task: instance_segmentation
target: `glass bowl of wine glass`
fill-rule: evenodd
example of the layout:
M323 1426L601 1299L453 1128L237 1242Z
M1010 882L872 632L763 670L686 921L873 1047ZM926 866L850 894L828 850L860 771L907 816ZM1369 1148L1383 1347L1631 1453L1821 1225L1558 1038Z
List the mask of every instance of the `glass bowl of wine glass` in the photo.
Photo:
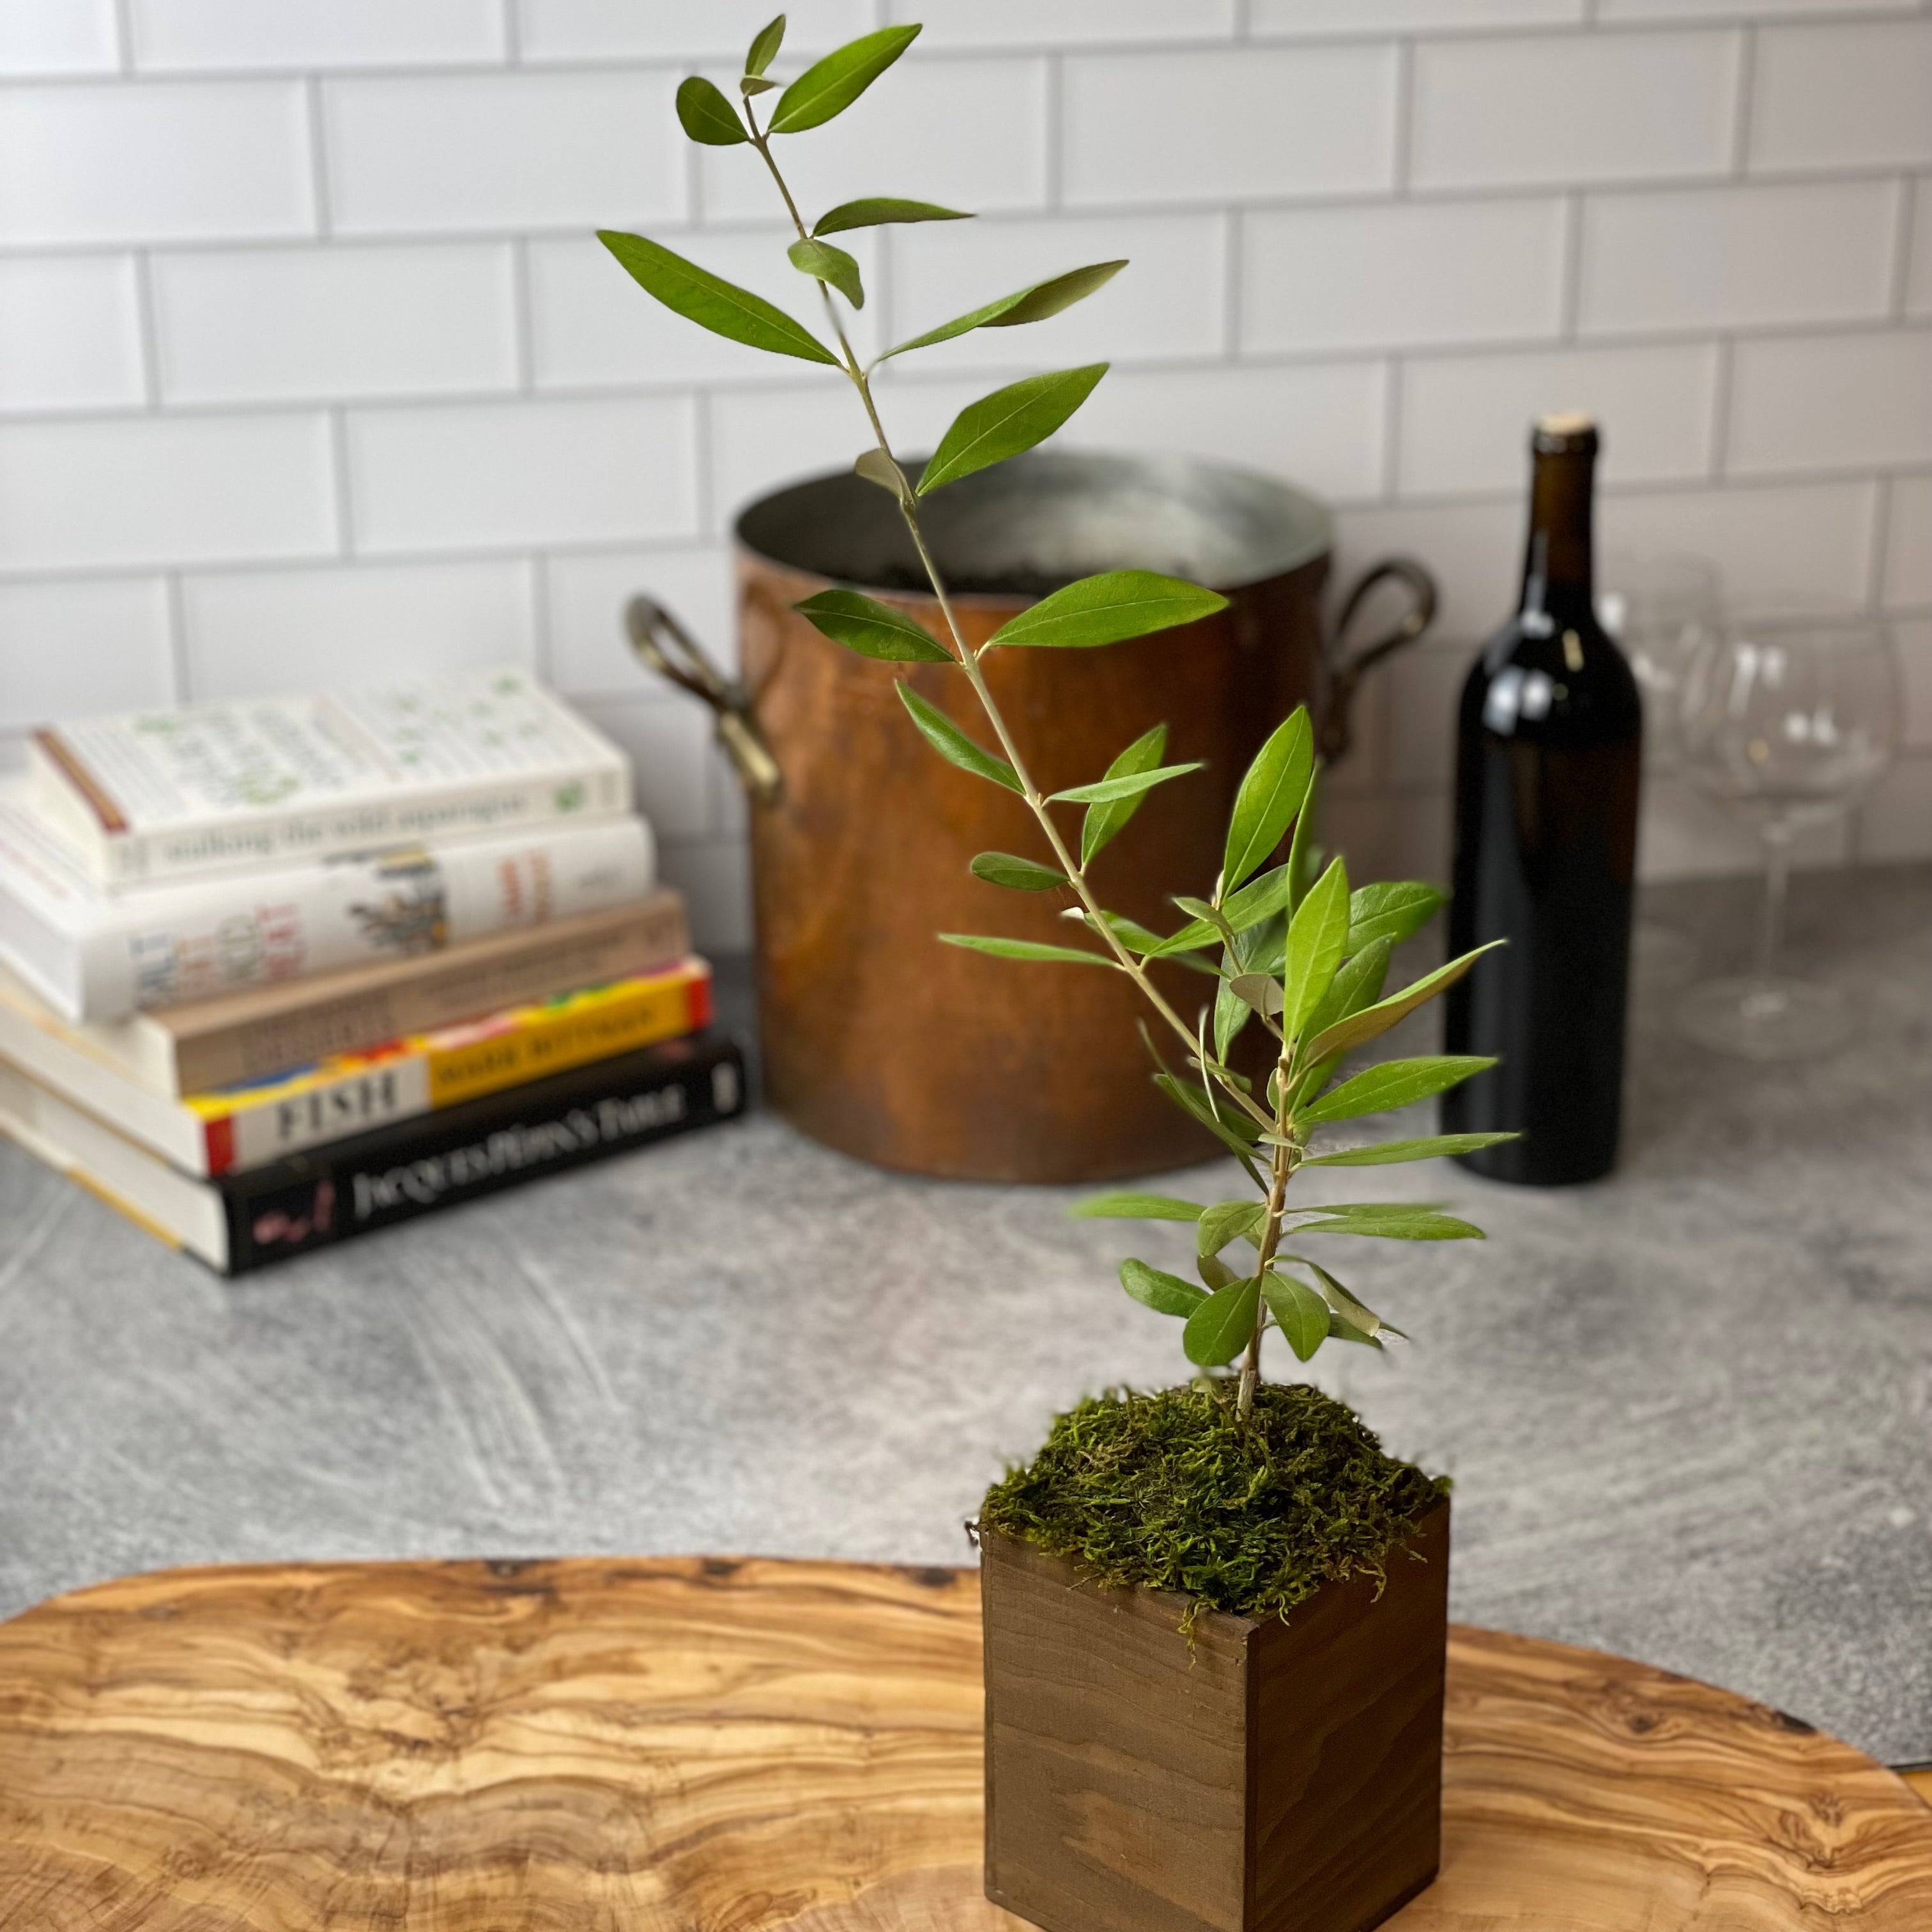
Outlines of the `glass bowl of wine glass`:
M1802 830L1845 813L1888 766L1895 746L1900 703L1898 674L1889 634L1882 621L1863 616L1772 609L1730 617L1694 655L1685 674L1678 724L1682 770L1691 784L1742 818L1758 833L1766 859L1766 879L1754 966L1750 973L1694 986L1678 1010L1681 1030L1701 1045L1757 1060L1778 1061L1824 1052L1840 1043L1851 1031L1850 1010L1836 988L1782 975L1778 967L1793 844Z

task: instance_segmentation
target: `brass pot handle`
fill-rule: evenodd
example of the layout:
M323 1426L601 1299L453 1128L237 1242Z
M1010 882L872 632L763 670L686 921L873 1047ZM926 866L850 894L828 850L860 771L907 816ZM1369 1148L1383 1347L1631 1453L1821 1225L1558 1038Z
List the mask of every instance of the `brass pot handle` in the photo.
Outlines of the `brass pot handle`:
M1343 603L1328 653L1330 688L1318 736L1318 749L1330 764L1346 754L1352 744L1350 706L1364 675L1382 660L1420 638L1433 620L1438 604L1438 590L1432 574L1420 562L1407 557L1393 557L1372 566L1355 582ZM1393 579L1403 584L1414 598L1410 608L1394 629L1343 658L1342 651L1352 620L1370 593L1382 582Z
M634 653L647 668L702 700L714 712L716 735L749 796L758 805L776 805L782 791L782 774L755 723L750 694L741 681L726 676L671 613L650 597L639 596L631 599L624 612L625 627Z

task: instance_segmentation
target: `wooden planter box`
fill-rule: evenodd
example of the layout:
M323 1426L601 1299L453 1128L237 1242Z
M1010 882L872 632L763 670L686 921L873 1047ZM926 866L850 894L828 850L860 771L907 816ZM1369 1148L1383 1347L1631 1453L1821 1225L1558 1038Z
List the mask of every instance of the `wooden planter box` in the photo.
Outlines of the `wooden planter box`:
M1054 1932L1367 1932L1428 1886L1438 1869L1450 1510L1446 1496L1420 1520L1406 1550L1391 1555L1381 1598L1366 1576L1327 1586L1282 1624L1206 1612L1195 1624L1192 1649L1178 1627L1188 1599L1166 1592L1100 1590L1072 1562L988 1531L981 1536L986 1706L986 1893L995 1904Z

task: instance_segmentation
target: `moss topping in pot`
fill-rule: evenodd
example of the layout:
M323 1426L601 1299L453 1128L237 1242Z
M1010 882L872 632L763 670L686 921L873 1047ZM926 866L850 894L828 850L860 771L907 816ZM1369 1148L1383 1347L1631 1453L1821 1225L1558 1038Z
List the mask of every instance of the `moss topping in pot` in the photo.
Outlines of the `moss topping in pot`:
M988 1491L980 1514L984 1526L1086 1564L1107 1587L1142 1586L1191 1594L1200 1606L1256 1618L1285 1615L1329 1582L1365 1571L1380 1578L1388 1557L1449 1483L1384 1454L1378 1438L1346 1406L1306 1384L1263 1384L1254 1390L1251 1415L1238 1421L1232 1402L1196 1384L1149 1394L1110 1390L1058 1417L1038 1455Z

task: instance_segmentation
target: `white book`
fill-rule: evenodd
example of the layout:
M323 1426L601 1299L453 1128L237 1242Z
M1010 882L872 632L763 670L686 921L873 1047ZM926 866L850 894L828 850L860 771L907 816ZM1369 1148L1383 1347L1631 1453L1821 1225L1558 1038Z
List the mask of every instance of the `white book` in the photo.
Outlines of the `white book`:
M111 1020L261 986L402 957L642 900L655 884L655 851L648 826L634 816L554 822L496 836L392 844L316 861L286 861L267 870L188 880L135 893L106 893L85 874L16 787L0 788L0 958L69 1021Z
M32 734L27 755L32 802L98 885L112 891L212 872L311 860L413 840L480 835L626 812L631 806L631 770L623 753L522 670L505 669L336 694L256 699L64 723Z

